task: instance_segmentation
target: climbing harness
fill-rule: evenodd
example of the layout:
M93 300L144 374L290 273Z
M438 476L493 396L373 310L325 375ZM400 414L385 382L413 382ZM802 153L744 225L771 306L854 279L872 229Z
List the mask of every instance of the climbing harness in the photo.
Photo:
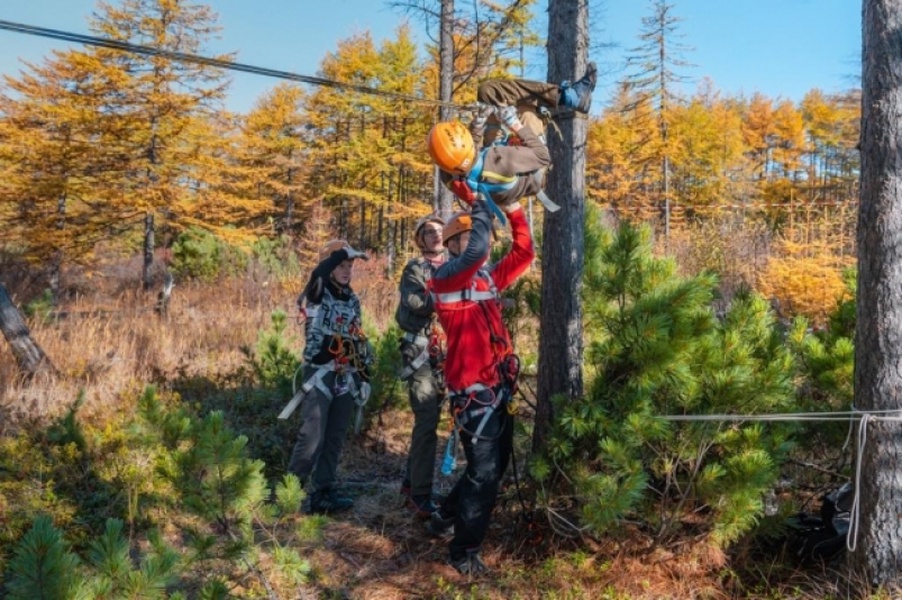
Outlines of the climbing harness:
M357 409L355 419L355 433L358 433L362 425L365 406L371 394L371 385L367 382L362 382L358 385L352 374L365 370L370 355L368 342L356 318L352 318L345 327L346 315L340 312L335 316L331 326L327 328L324 325L325 318L322 306L307 307L299 306L307 325L332 332L326 350L332 357L329 362L319 365L314 365L316 370L298 390L296 386L297 375L303 368L303 364L296 370L293 379L293 396L278 416L280 420L287 419L297 408L307 393L316 388L330 400L349 392L354 396ZM334 373L332 385L328 387L324 381L325 376L330 372ZM341 331L347 331L347 337L341 335Z

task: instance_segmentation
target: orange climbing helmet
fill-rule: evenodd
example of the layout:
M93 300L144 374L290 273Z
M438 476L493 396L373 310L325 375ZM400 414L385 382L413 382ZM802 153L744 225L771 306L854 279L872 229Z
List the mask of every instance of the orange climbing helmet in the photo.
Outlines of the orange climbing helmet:
M437 166L445 172L455 175L466 175L474 164L476 153L473 139L468 129L459 121L449 121L447 122L440 122L433 126L427 137L427 144L430 155Z
M444 226L443 231L443 244L447 246L450 239L463 232L472 230L472 218L469 212L460 211L453 214Z

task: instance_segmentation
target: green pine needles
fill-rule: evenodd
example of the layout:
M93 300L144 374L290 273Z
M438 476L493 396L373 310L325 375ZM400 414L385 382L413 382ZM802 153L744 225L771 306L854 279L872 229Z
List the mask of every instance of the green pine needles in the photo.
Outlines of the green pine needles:
M305 555L310 546L319 542L323 520L299 514L305 496L297 477L287 474L269 490L262 462L249 454L246 436L237 434L219 410L199 416L176 395L161 395L150 386L136 401L137 411L100 430L82 422L78 414L79 402L46 431L26 432L0 445L0 507L7 511L7 528L0 532L0 596L18 599L145 598L227 598L238 580L273 596L277 590L295 590L314 575ZM162 542L163 533L178 545L178 552ZM18 469L2 468L14 459Z
M624 223L615 234L601 229L595 217L588 219L584 289L587 393L576 401L557 400L555 428L546 455L536 461L534 471L538 478L557 482L579 508L584 526L598 533L607 530L626 517L643 522L661 544L690 533L722 547L750 529L763 514L762 494L772 486L781 459L789 447L791 425L720 421L669 421L666 415L754 414L792 411L794 398L792 354L786 349L765 301L749 292L734 297L728 311L718 319L712 307L717 280L713 275L679 276L674 261L653 257L648 230Z
M17 546L10 564L7 591L11 600L65 600L111 598L166 598L166 588L175 578L179 564L178 554L163 543L155 532L147 538L151 549L138 566L130 559L128 539L124 536L122 520L108 519L104 533L90 543L85 561L81 561L69 548L62 535L54 526L50 517L44 515L36 518L31 529L27 532Z

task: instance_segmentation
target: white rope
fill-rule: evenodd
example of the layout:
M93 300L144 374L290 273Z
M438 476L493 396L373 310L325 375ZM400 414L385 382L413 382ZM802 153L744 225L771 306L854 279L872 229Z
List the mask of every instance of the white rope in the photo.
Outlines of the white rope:
M890 409L863 411L853 407L851 411L819 412L760 414L721 414L699 415L662 415L658 418L673 421L725 421L729 422L746 421L840 421L850 420L850 425L855 419L859 419L858 434L858 441L853 479L854 483L853 501L850 510L850 520L846 543L849 553L854 552L857 547L857 538L860 520L860 493L861 465L867 438L867 427L869 423L878 421L891 422L902 422L902 409Z
M857 537L859 525L860 493L860 478L862 457L867 437L867 425L872 417L870 413L863 413L859 422L859 432L856 461L854 475L854 489L852 505L850 509L850 518L849 529L847 535L846 545L849 552L854 552L857 546Z
M902 421L902 409L892 409L868 411L866 412L854 409L850 411L818 412L783 413L765 414L717 414L695 415L659 415L658 418L673 421L797 421L845 421L851 419L860 419L863 414L867 414L884 421Z

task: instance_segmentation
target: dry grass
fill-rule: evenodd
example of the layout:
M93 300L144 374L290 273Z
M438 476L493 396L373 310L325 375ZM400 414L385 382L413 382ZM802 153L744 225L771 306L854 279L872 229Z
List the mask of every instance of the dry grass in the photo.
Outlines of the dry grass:
M354 510L327 523L322 541L310 543L303 553L315 567L312 583L283 597L321 597L383 600L409 598L603 598L612 599L845 598L851 589L866 589L835 570L786 570L785 564L743 556L727 556L715 549L688 544L679 553L653 548L641 532L629 530L602 540L556 538L540 519L529 527L510 481L496 512L484 550L484 559L496 576L472 582L445 564L446 541L429 537L404 508L398 491L412 422L408 411L392 410L383 415L383 427L376 426L348 444L342 462L344 484L357 501ZM64 315L48 322L31 322L32 332L60 373L29 382L18 379L8 347L0 344L0 435L14 430L16 423L40 421L62 413L84 389L86 402L81 416L98 422L131 404L125 400L147 384L194 376L215 380L239 370L246 360L239 348L254 345L260 330L269 327L272 310L281 309L293 316L295 297L302 282L258 284L250 280L234 280L211 286L185 284L176 288L167 318L153 312L154 297L129 291L81 298L59 308ZM387 279L381 261L360 264L354 278L369 319L380 331L390 323L395 306L395 284ZM451 481L441 478L438 487L448 489Z

